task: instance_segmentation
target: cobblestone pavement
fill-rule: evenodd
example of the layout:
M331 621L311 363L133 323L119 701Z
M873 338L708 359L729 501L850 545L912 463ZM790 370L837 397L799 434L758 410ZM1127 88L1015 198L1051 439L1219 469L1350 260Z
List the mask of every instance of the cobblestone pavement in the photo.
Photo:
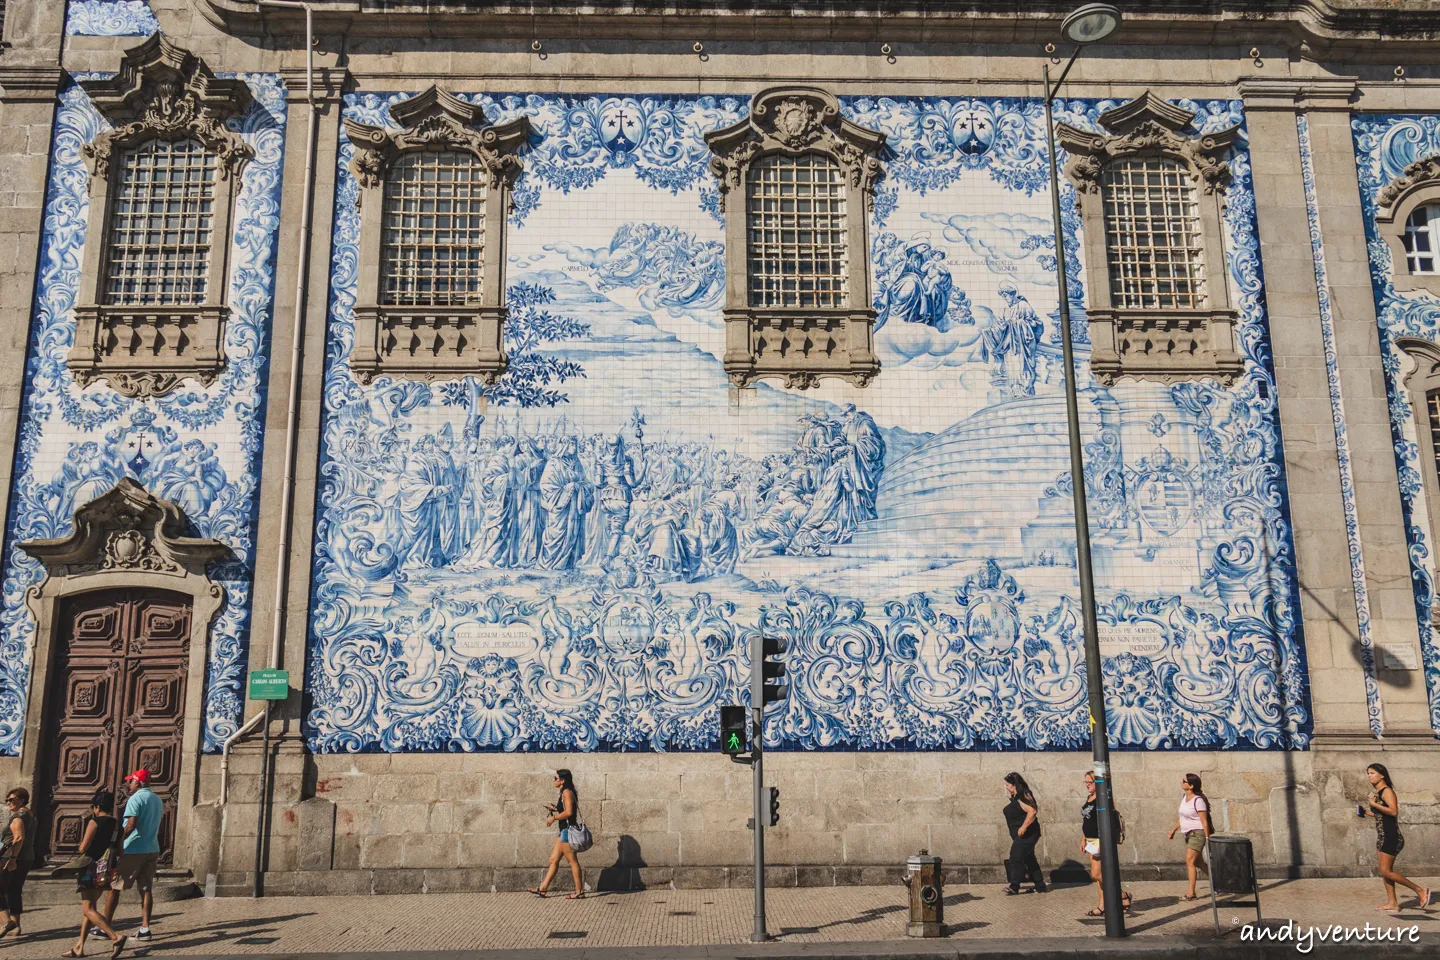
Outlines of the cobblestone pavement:
M581 901L541 900L527 894L448 894L358 897L229 898L157 904L150 953L251 954L643 946L679 946L746 942L751 931L753 896L749 890L656 890L594 894ZM903 940L906 890L896 887L850 887L771 890L768 897L769 930L788 943ZM1096 903L1093 887L1061 887L1045 895L1004 896L1000 886L965 886L946 889L946 916L951 938L1100 937L1103 921L1080 919ZM1422 934L1440 934L1440 906L1419 912L1407 890L1399 917L1388 917L1373 909L1384 898L1379 880L1264 881L1260 898L1265 917L1316 925L1380 923L1388 927L1418 924ZM1180 902L1181 882L1127 883L1136 900L1128 930L1138 936L1194 935L1211 929L1210 901ZM25 937L0 943L0 951L12 958L54 958L74 940L79 908L55 906L25 912ZM1254 919L1253 907L1220 908L1221 925L1236 925ZM129 893L118 911L123 931L133 933L139 910ZM86 946L90 955L109 953L98 939ZM1440 888L1440 877L1427 884Z

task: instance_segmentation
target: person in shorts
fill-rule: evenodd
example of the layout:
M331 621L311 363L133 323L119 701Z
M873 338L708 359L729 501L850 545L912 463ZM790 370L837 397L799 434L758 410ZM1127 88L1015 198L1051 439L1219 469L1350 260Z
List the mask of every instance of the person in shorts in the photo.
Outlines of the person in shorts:
M107 922L112 920L122 891L133 887L139 890L141 901L141 925L135 935L135 940L146 941L151 938L150 921L153 904L153 887L160 850L158 836L163 810L162 800L149 789L150 771L142 767L125 778L132 791L124 809L122 824L123 849L119 856L114 880L107 898L105 914Z

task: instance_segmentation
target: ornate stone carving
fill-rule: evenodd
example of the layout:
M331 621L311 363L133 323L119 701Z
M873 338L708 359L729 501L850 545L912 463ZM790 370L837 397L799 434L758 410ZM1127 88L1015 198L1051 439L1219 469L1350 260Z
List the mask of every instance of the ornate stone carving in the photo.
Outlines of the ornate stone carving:
M1077 206L1084 220L1089 323L1093 348L1090 364L1095 379L1108 386L1125 377L1171 382L1211 377L1229 385L1245 370L1235 342L1236 313L1224 278L1223 203L1231 174L1227 156L1239 136L1239 125L1208 134L1189 133L1196 115L1148 92L1099 116L1100 131L1083 130L1063 123L1057 126L1057 139L1070 156L1065 172L1075 186ZM1182 165L1195 183L1203 261L1209 275L1204 306L1198 309L1116 307L1110 286L1108 241L1102 200L1106 167L1116 160L1133 157L1163 157Z
M846 181L848 306L807 308L753 307L748 300L748 232L743 202L726 223L727 270L732 278L727 285L725 369L733 385L741 388L766 377L781 378L787 387L803 389L816 386L823 376L838 377L863 387L875 377L881 367L873 351L874 311L870 307L868 222L876 183L884 171L877 155L885 148L886 136L842 118L838 99L823 90L809 87L784 87L763 91L754 97L746 120L705 135L713 156L709 165L718 182L722 211L730 192L744 193L752 166L768 155L823 154L840 166Z
M201 59L156 34L126 53L116 74L108 78L80 81L95 107L115 125L82 148L95 177L108 178L113 154L152 138L198 141L216 155L219 176L223 179L238 175L254 151L242 138L225 127L225 121L249 108L251 97L246 83L239 79L218 79Z
M399 128L384 128L345 119L344 130L357 149L350 168L362 188L356 200L362 210L361 250L376 266L363 275L354 312L356 337L350 360L356 379L367 384L380 375L430 380L473 375L492 385L509 363L503 349L505 244L504 224L510 208L510 190L523 167L516 153L530 137L529 118L523 117L497 125L489 125L480 106L432 86L420 94L392 105L389 113ZM379 261L382 256L382 203L365 203L366 194L383 195L384 184L397 159L413 151L458 151L476 156L489 173L484 212L487 228L480 301L463 305L397 305L381 303Z
M123 477L111 490L75 510L73 530L67 537L20 542L19 548L48 567L52 573L68 575L114 571L139 571L183 577L188 574L203 575L208 564L229 558L231 550L218 540L187 535L188 521L179 505L154 496L133 480Z
M82 148L91 166L91 208L80 295L75 310L76 332L66 366L82 387L100 379L124 396L159 397L174 391L189 378L209 386L223 369L228 308L225 304L230 246L230 219L242 171L255 152L243 137L226 127L226 121L250 108L251 94L243 79L218 79L201 59L156 34L124 55L118 72L109 78L80 81L93 104L114 125ZM217 181L212 187L209 256L205 300L198 304L110 304L103 287L112 216L110 196L118 170L117 158L126 151L156 140L198 142L215 158Z
M521 171L521 163L514 153L529 139L530 121L524 116L500 125L490 126L480 106L432 86L425 91L391 106L389 113L400 129L387 129L346 119L343 124L346 134L357 149L351 168L361 187L367 190L382 187L391 165L403 153L414 150L451 150L471 153L483 162L491 175L490 188L507 187Z
M1102 113L1098 119L1106 133L1082 130L1064 123L1057 124L1057 136L1060 143L1071 156L1066 172L1081 195L1098 195L1101 191L1104 168L1112 160L1123 157L1161 155L1185 164L1207 195L1225 191L1230 179L1230 167L1224 157L1232 147L1239 133L1239 125L1211 134L1188 136L1180 133L1193 122L1194 114L1147 92L1141 97Z
M1418 159L1406 165L1401 175L1384 186L1377 195L1376 202L1379 216L1383 217L1388 215L1393 218L1393 207L1397 200L1416 187L1440 181L1440 156L1430 156Z
M705 141L714 154L710 168L718 179L722 211L729 191L743 187L749 167L763 155L777 151L792 154L816 152L830 156L841 165L851 186L863 192L867 214L873 199L873 187L884 170L877 156L886 143L885 135L842 118L837 98L820 89L804 87L783 87L765 91L754 97L748 118L728 127L705 134Z

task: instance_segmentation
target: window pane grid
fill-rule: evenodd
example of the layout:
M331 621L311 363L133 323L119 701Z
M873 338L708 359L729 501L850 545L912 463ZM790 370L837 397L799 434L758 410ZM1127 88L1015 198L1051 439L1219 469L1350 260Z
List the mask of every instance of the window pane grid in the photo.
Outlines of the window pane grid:
M1412 212L1407 220L1403 241L1407 256L1407 265L1411 275L1433 275L1437 273L1433 225L1440 207L1436 205L1420 206Z
M112 200L110 246L108 251L105 293L106 302L113 305L199 304L206 300L216 174L216 157L198 142L155 140L122 154L118 180Z
M383 224L382 302L391 305L461 305L481 302L485 230L484 216L488 171L472 154L456 152L422 152L405 155L394 166L386 183Z
M847 233L844 180L838 164L824 156L808 154L797 157L773 156L762 159L750 172L748 206L749 305L760 307L846 307Z
M1104 210L1112 301L1117 308L1199 309L1205 306L1202 240L1194 185L1188 171L1178 162L1161 158L1121 159L1106 166L1104 181Z

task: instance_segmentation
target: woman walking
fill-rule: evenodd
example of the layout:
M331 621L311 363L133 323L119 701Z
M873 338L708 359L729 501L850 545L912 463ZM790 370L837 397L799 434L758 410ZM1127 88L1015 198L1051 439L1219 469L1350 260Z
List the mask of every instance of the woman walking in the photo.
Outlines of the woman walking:
M1207 799L1203 792L1201 777L1192 773L1186 773L1181 781L1183 794L1180 802L1177 822L1169 832L1168 839L1173 840L1178 830L1182 832L1186 845L1186 865L1188 880L1188 892L1180 899L1191 902L1197 898L1196 887L1198 875L1203 872L1208 879L1209 874L1204 855L1207 842L1213 830Z
M83 957L87 934L92 926L105 935L112 943L110 956L113 960L121 954L127 942L127 937L119 935L96 907L96 901L107 889L118 836L118 821L113 814L115 799L113 792L101 789L92 796L90 814L86 819L79 851L81 856L91 861L77 877L77 890L80 896L82 916L78 940L71 949L60 955L65 958Z
M1031 789L1021 774L1012 771L1004 777L1005 786L1010 799L1003 811L1012 842L1009 857L1005 862L1008 882L1005 893L1012 895L1021 893L1021 885L1027 877L1034 883L1034 893L1046 893L1047 889L1035 851L1041 835L1041 828L1038 818L1038 804Z
M1097 907L1088 912L1087 917L1104 917L1104 901L1098 823L1096 785L1093 772L1087 771L1083 777L1088 799L1082 804L1082 839L1081 850L1088 858L1091 876L1095 883L1099 899ZM1119 842L1121 824L1119 816L1113 805L1110 813L1113 833ZM1132 900L1130 893L1122 890L1122 909L1128 915Z
M582 871L575 851L571 845L569 833L578 823L578 795L569 769L560 769L555 772L554 784L560 791L558 803L545 808L552 812L546 821L547 825L557 825L560 833L553 846L547 870L539 888L528 888L528 892L544 898L556 874L562 857L569 863L574 883L574 892L566 896L567 900L584 899Z
M1399 804L1397 795L1387 769L1384 765L1376 763L1367 766L1367 778L1374 789L1367 802L1356 807L1360 817L1370 816L1375 819L1379 871L1387 893L1387 902L1375 908L1386 913L1399 911L1396 890L1397 883L1411 889L1416 895L1421 909L1427 908L1431 901L1431 891L1411 881L1394 869L1395 858L1404 847L1404 839L1399 830L1398 821Z
M30 797L27 789L18 787L11 790L6 797L8 821L0 837L0 890L3 890L5 922L0 938L7 936L13 931L17 937L22 935L21 922L23 911L23 888L27 877L35 861L35 819L28 807Z

